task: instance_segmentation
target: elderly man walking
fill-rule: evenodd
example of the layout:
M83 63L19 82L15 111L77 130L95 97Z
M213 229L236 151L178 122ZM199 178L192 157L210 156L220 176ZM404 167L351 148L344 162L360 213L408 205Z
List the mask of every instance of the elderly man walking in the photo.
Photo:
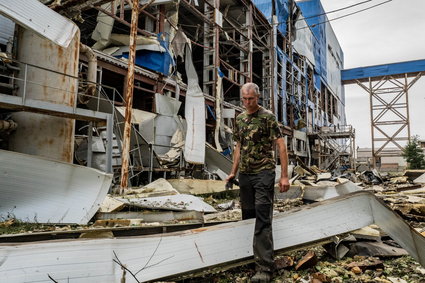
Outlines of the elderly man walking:
M287 165L288 161L286 145L274 114L258 104L260 95L258 86L253 83L247 83L241 87L242 102L245 108L244 112L237 116L234 134L235 147L233 153L233 166L231 172L226 181L231 181L236 175L239 168L240 195L242 212L242 219L256 218L253 242L253 249L257 272L251 279L251 282L270 282L274 268L272 224L274 193L275 171L276 162L275 157L275 143L278 147L281 166L281 174L279 183L280 191L284 192L288 190L289 186Z

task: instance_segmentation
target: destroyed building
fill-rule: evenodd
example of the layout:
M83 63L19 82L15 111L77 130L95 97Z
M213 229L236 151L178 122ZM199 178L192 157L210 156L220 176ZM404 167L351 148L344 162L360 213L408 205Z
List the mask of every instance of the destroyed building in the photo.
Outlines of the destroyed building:
M242 111L240 100L240 86L250 80L260 86L262 104L275 113L286 136L291 160L298 158L308 164L317 164L322 168L353 167L354 130L346 125L344 90L341 83L340 71L343 67L343 53L319 1L272 1L272 5L267 1L151 1L141 10L138 21L134 84L129 86L127 79L131 17L130 1L63 1L31 1L31 5L2 3L2 32L0 42L2 48L1 91L2 149L83 165L114 173L115 184L120 175L123 127L126 107L124 96L128 87L133 87L132 130L130 148L130 184L139 185L167 175L179 176L183 172L198 172L208 177L230 169L224 165L217 166L217 159L231 156L233 118ZM52 16L46 18L44 9L50 9Z
M274 112L286 137L291 163L296 164L291 190L285 195L276 193L277 200L287 199L296 203L304 200L315 203L289 210L282 208L274 219L275 249L280 252L310 245L335 242L337 255L346 247L337 238L354 230L377 224L384 234L395 241L421 265L425 264L424 229L410 226L383 202L391 195L396 208L412 219L423 219L422 204L424 172L411 172L419 184L403 184L386 194L386 188L373 186L384 182L377 172L369 171L357 176L374 185L366 191L344 178L356 179L355 174L339 175L331 181L332 173L354 167L354 129L346 123L344 90L342 85L343 53L319 0L290 1L236 0L195 1L181 0L87 0L40 0L14 1L0 0L0 175L0 220L40 223L57 224L52 230L0 236L0 277L11 282L146 282L206 270L222 264L231 265L252 260L252 219L219 224L207 222L221 213L238 213L235 199L220 204L223 212L201 200L197 195L223 193L224 182L210 179L223 179L231 169L232 131L235 116L243 111L240 101L240 86L249 81L260 85L262 105ZM126 116L131 121L129 181L132 187L127 195L106 196L120 182L123 159ZM132 3L139 3L138 12L135 67L131 64L131 32L134 7ZM132 92L131 108L125 96L130 88ZM94 220L105 226L83 226ZM134 67L134 81L128 73ZM402 253L388 246L392 254ZM122 222L124 227L107 226ZM404 205L406 198L415 205ZM78 227L67 230L67 223ZM137 209L120 210L131 205ZM370 190L382 194L377 198ZM393 180L400 183L408 177Z

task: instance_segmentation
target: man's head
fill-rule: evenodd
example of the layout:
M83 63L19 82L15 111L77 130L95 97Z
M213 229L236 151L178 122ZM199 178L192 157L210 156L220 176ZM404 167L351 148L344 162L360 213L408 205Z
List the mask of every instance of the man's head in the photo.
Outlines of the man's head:
M258 110L259 104L258 106L259 96L260 98L259 87L254 83L247 83L242 86L241 90L242 102L248 113L253 113Z

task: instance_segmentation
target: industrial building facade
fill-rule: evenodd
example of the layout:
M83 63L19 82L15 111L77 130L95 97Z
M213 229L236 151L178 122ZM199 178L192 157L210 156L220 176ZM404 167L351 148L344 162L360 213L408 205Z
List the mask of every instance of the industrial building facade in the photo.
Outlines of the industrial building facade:
M59 1L35 1L31 7L19 4L2 4L1 33L1 91L2 149L46 157L61 161L86 165L106 171L118 172L121 164L121 143L126 104L124 97L128 87L133 87L132 118L132 130L130 148L130 178L133 186L150 181L158 175L200 171L203 176L219 175L231 169L219 158L231 156L233 119L243 111L240 100L240 87L247 82L254 82L260 86L262 105L274 112L286 137L291 160L319 166L324 169L353 166L354 130L346 124L344 90L341 83L341 71L343 67L343 53L319 0L294 1L286 0L220 0L140 1L136 46L136 63L133 86L127 81L131 18L131 1L89 1L63 0ZM40 25L25 22L18 16L33 13L35 22L38 15L42 15L47 7L59 19L39 16ZM62 43L46 34L50 27L67 40Z

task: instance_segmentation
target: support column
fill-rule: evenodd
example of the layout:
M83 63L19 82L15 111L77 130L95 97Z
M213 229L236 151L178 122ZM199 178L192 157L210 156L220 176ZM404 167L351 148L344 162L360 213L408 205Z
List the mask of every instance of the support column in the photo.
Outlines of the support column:
M374 82L370 77L367 85L359 81L356 83L369 93L371 125L372 153L372 165L375 169L377 161L380 157L393 156L400 156L400 153L403 149L405 145L400 143L410 141L410 124L408 100L408 91L423 74L421 72L409 82L406 74L401 78L395 78L391 76L386 76Z

